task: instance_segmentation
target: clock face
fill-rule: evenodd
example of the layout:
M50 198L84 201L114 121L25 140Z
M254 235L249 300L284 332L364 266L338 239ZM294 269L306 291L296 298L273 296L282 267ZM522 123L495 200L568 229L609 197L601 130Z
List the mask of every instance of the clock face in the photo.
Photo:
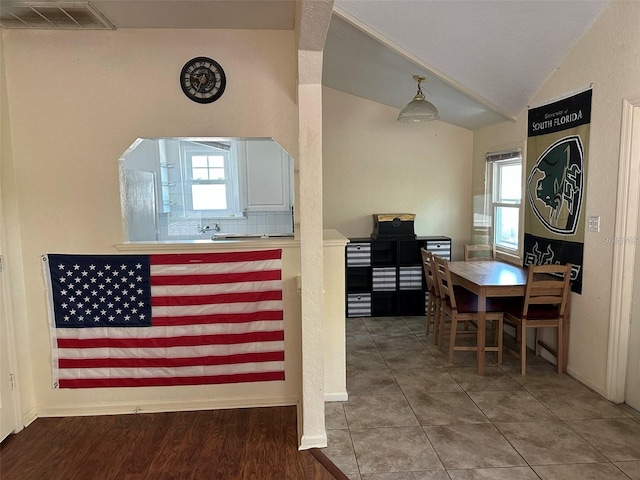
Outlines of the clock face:
M180 82L182 90L188 98L198 103L211 103L218 99L224 92L226 85L226 76L221 66L215 61L206 57L197 57L188 61L182 69L180 76Z
M397 227L401 226L402 222L400 218L396 217L392 220L392 223L393 227Z

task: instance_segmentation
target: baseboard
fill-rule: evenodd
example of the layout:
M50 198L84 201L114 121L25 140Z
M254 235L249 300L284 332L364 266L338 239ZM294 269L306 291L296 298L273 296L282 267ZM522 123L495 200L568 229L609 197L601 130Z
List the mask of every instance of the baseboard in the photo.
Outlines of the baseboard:
M303 430L303 421L302 406L302 402L300 398L296 405L297 415L296 414L297 426L297 441L299 450L302 442Z
M23 426L21 429L26 427L30 425L31 423L37 419L37 411L35 407L30 408L30 409L23 413L22 420Z
M262 396L258 397L246 397L215 399L190 399L178 401L152 401L109 404L84 404L60 405L38 408L37 417L84 416L144 413L155 413L179 411L212 410L223 409L267 407L297 405L299 401L298 396L285 396L267 397Z
M578 371L568 366L567 369L567 374L586 386L606 399L604 388L593 383L585 377Z
M305 450L313 448L323 448L327 447L327 434L321 435L302 435L302 436L298 450Z
M344 402L348 401L348 394L345 390L345 392L325 393L325 394L324 398L325 402Z

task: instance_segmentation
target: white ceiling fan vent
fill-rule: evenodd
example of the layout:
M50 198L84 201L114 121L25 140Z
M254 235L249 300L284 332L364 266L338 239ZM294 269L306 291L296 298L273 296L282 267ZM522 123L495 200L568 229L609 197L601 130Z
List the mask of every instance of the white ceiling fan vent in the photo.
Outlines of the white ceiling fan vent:
M98 11L87 2L62 3L54 2L22 3L0 2L0 26L4 28L39 29L83 29L87 30L104 29L116 29L113 25Z

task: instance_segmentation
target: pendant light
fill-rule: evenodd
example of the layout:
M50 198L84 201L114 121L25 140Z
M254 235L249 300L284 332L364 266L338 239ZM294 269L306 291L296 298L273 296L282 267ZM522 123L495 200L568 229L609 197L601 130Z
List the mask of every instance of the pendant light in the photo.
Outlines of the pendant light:
M417 82L417 92L413 99L401 110L396 121L405 123L412 122L419 122L435 120L439 118L439 113L437 108L430 102L426 100L421 88L421 82L426 81L426 77L421 75L413 75L413 79Z

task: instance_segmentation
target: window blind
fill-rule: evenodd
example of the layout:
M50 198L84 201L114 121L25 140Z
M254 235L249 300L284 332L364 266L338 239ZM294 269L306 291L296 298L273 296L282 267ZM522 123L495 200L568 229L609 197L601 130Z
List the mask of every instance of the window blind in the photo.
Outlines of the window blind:
M516 149L518 150L514 150L499 152L492 152L485 155L486 162L489 163L508 160L514 160L522 158L522 154L521 149Z

